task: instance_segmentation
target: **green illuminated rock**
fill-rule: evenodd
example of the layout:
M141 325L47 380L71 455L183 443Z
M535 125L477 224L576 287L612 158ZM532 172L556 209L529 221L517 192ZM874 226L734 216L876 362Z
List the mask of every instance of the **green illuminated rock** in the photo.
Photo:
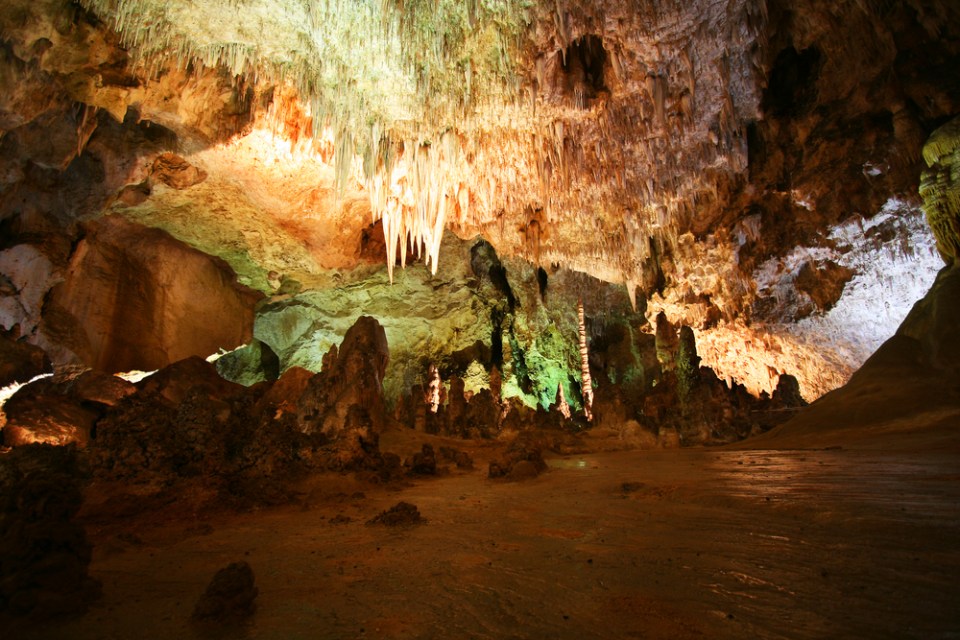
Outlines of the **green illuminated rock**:
M928 140L923 150L924 159L930 168L923 172L919 191L923 199L922 207L936 239L938 249L946 264L953 264L960 255L960 118L955 118L935 131Z

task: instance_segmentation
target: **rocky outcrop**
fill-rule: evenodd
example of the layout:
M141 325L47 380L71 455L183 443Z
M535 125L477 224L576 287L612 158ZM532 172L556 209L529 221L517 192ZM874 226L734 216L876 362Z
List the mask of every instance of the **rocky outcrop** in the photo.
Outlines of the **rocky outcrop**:
M543 460L541 448L524 438L517 438L507 449L503 456L491 462L488 467L488 478L504 478L508 480L525 480L533 478L547 470L547 463Z
M95 476L102 481L137 485L147 492L160 492L189 485L200 487L223 500L254 504L286 502L290 499L290 487L308 471L334 467L333 454L322 450L322 440L303 435L297 427L294 415L289 409L295 398L265 398L270 385L260 385L249 389L220 378L213 365L199 358L191 358L174 364L139 382L136 391L106 411L96 424L96 431L86 451Z
M7 421L2 430L4 446L13 447L36 443L63 445L74 443L81 447L85 447L95 430L96 424L106 411L134 392L137 387L123 379L95 371L86 371L81 373L65 373L35 381L19 389L3 406Z
M28 343L14 339L0 332L0 388L15 382L26 382L38 375L52 372L51 363L43 350Z
M0 251L0 281L3 285L2 297L0 297L0 324L5 329L13 332L19 337L27 339L34 335L40 322L45 297L51 288L60 281L60 270L68 258L70 250L60 251L61 247L42 241L30 243L21 243Z
M418 525L426 522L415 505L402 501L389 509L382 512L367 522L366 525L379 525L391 527L401 527L405 526Z
M54 445L65 445L71 443L85 446L96 421L102 412L83 406L80 400L62 392L61 386L49 380L41 380L20 389L4 406L6 421L2 432L4 445L10 447L39 443Z
M920 193L924 201L923 207L927 221L934 234L940 254L947 264L954 264L960 256L960 116L936 130L925 145L923 155L929 168L923 173Z
M329 358L323 370L311 379L297 402L296 418L299 429L306 434L320 436L324 441L339 445L340 465L346 467L354 465L370 451L364 447L376 442L376 435L383 431L388 420L383 393L383 380L389 358L389 351L384 330L376 319L362 315L346 334L334 357Z
M175 154L167 152L159 155L154 159L151 170L151 178L175 189L186 189L207 179L207 174L204 170L192 165L183 158Z
M246 389L228 382L218 376L214 367L200 358L191 358L174 364L137 383L137 391L112 407L98 422L95 436L90 442L89 453L96 475L102 478L156 484L164 486L183 478L223 473L226 441L242 435L231 431L230 427L246 418L233 409L235 404L239 407ZM249 437L250 428L245 428L243 434Z
M292 485L312 470L359 470L373 481L389 480L402 474L399 457L379 452L379 434L387 424L381 382L388 355L383 329L373 318L361 318L345 337L337 358L328 360L328 368L316 375L301 369L291 369L278 380L245 387L221 378L212 364L196 356L173 364L138 382L135 391L104 410L96 422L86 453L97 478L108 482L133 483L158 491L194 482L229 500L275 503L289 500Z
M751 446L804 447L843 446L874 448L906 446L943 446L957 441L956 421L960 416L960 387L957 382L960 371L960 301L960 269L955 266L942 269L931 291L916 304L896 334L884 343L851 378L846 385L826 395L799 413L790 421L755 441L750 441Z
M17 449L0 457L0 576L0 624L6 618L27 616L39 620L84 613L90 603L100 595L100 583L87 574L92 552L84 530L74 519L81 505L80 476L75 448L36 445Z
M60 283L52 290L45 310L42 331L46 341L70 350L79 362L105 371L152 370L193 355L205 356L220 349L230 349L251 339L253 308L260 295L236 284L234 274L224 263L187 247L161 231L140 226L114 216L87 223L85 235L73 255Z

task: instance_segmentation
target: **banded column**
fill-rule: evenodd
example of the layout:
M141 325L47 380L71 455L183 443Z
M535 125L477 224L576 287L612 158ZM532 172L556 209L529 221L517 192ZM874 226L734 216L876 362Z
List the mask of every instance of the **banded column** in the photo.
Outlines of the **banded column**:
M589 357L586 336L584 312L582 297L578 302L579 338L579 344L581 365L582 385L582 391L584 403L584 414L588 421L592 419L592 405L593 397L592 382L589 367Z

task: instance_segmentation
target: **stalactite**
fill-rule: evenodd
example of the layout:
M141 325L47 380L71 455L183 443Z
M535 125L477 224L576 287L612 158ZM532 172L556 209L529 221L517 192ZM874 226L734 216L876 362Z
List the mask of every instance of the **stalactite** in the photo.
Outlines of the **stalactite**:
M592 382L589 367L589 355L587 343L584 310L582 299L581 297L578 301L579 344L581 370L582 392L584 403L584 413L587 420L592 420L592 411L593 393Z
M569 55L568 44L587 28L582 10L566 0L532 4L527 0L464 3L459 0L303 0L278 11L270 0L216 0L210 3L184 0L78 0L80 4L115 26L131 56L132 67L149 82L175 68L200 76L215 65L250 82L286 87L308 105L315 138L331 132L335 180L350 190L366 186L374 220L383 219L389 277L411 250L436 273L444 227L496 236L513 254L528 251L615 282L642 282L643 245L648 236L669 236L693 215L682 202L702 190L715 194L696 208L705 220L718 211L717 184L743 168L747 156L738 118L751 94L730 79L730 59L720 60L719 74L706 73L724 36L657 44L657 55L643 56L624 41L612 15L640 39L672 30L661 21L680 19L682 3L653 3L640 23L611 4L609 18L597 21L609 65L605 99L587 99L582 83L575 86L576 102L585 111L572 115L568 99L558 107L551 67ZM703 27L731 30L758 41L766 37L764 2L741 16L726 15L722 3L711 3L697 19ZM641 232L634 237L612 239L602 226L587 226L593 218L609 215L613 202L634 209ZM528 237L511 236L517 214L531 204L545 212L538 229L528 226ZM393 179L394 162L384 157L396 151L408 173L398 186ZM221 21L214 31L204 26L214 14ZM583 225L582 238L566 242ZM547 41L555 49L529 48ZM522 70L530 84L521 87Z

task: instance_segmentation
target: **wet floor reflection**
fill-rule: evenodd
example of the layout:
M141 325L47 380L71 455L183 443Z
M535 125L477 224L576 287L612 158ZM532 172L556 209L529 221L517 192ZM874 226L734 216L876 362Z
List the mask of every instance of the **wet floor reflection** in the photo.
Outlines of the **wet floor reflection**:
M913 516L956 517L960 511L960 472L955 465L955 458L926 455L892 454L834 451L746 451L713 454L705 468L715 474L727 493L734 496L775 501L823 502L828 500L853 501L863 505L909 507Z
M722 452L711 455L703 470L717 480L717 495L746 500L745 517L706 523L723 558L712 579L704 584L713 594L736 609L768 637L803 638L826 637L960 637L960 602L954 580L960 565L960 488L954 456L865 453L838 451Z

